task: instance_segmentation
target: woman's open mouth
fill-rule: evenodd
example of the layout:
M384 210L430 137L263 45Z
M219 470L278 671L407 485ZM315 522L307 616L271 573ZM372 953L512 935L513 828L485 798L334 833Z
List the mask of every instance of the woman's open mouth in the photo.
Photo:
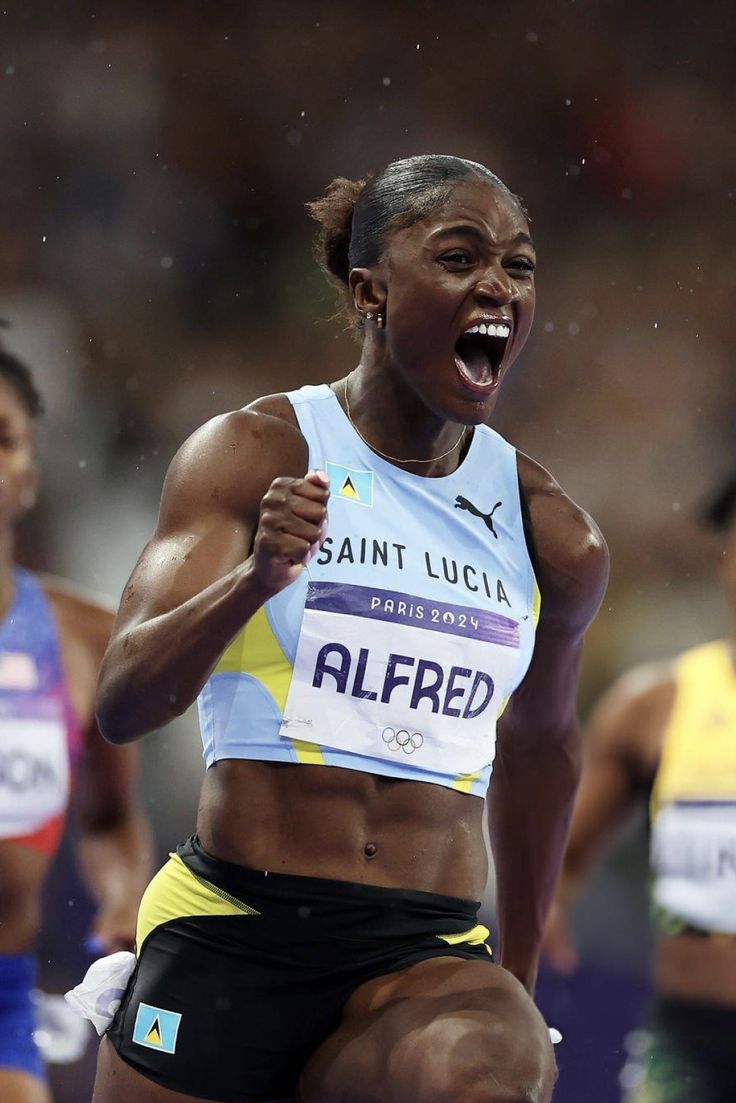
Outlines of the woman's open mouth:
M481 323L468 328L457 341L455 347L455 364L464 381L473 389L482 392L491 391L499 381L500 368L512 328L505 322L498 323Z

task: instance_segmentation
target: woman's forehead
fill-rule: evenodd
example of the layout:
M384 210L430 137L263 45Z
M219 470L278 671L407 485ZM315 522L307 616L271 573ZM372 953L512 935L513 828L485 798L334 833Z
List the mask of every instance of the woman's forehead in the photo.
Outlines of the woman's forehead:
M426 239L454 227L469 226L493 240L512 240L522 233L529 234L528 221L515 196L506 190L482 179L458 181L445 201L431 210L426 216L398 233L406 240Z
M510 192L495 185L491 182L479 179L459 182L453 189L445 203L434 211L430 217L432 221L448 221L468 217L495 224L501 221L518 223L520 227L527 227L527 220L516 198Z

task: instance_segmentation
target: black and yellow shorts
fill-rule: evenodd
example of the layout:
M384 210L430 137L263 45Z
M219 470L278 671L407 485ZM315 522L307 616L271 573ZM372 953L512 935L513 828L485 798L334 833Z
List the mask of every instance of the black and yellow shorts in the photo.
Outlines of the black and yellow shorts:
M143 897L138 922L138 962L108 1036L122 1058L143 1075L168 1088L223 1103L286 1099L294 1094L301 1069L318 1046L338 1027L346 1000L364 982L439 955L491 962L487 929L477 923L478 902L435 894L251 870L208 856L193 838L181 846L154 878Z

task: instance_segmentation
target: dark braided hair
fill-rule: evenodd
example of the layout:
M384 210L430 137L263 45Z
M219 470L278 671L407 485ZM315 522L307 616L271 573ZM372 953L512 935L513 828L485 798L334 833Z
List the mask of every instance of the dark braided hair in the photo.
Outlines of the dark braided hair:
M5 381L13 390L30 417L34 419L42 415L43 411L43 402L40 394L35 385L31 370L17 357L8 350L0 338L0 381ZM0 327L7 328L7 322L0 320Z
M352 268L370 266L380 257L390 233L414 224L445 203L458 183L473 178L484 180L508 194L513 195L502 181L486 167L478 163L449 155L420 155L391 163L380 172L366 180L352 181L342 178L334 179L322 197L307 204L308 213L322 225L317 240L318 260L328 276L349 297L349 275Z

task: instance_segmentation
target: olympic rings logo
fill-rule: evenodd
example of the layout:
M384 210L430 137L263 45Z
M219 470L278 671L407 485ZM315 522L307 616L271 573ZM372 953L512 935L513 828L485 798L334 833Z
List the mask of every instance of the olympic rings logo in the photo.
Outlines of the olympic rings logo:
M385 727L382 733L382 739L389 749L393 751L402 751L409 756L422 747L424 742L424 738L422 734L417 732L411 733L405 729L396 730L390 727Z

